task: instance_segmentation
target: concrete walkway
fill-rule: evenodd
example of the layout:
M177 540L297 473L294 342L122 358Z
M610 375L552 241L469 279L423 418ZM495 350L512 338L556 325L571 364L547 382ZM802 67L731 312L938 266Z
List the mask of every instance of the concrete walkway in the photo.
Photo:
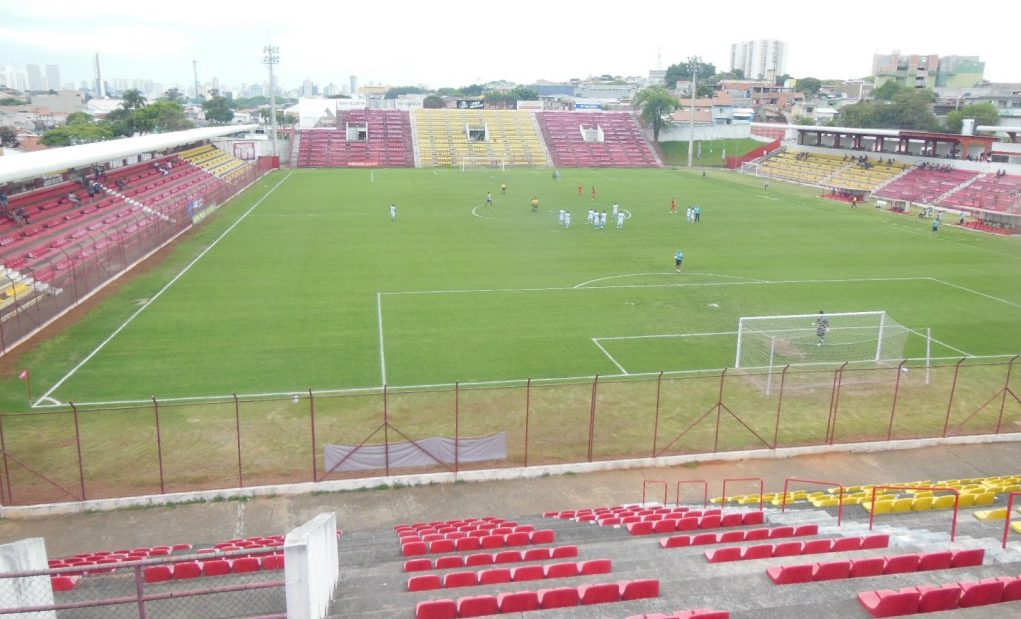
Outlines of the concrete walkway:
M350 531L392 526L397 523L495 515L510 519L538 515L545 511L641 502L643 480L663 480L668 483L671 503L676 480L709 480L713 497L720 495L724 478L762 477L768 491L781 491L786 477L826 480L850 485L964 478L1021 473L1021 442L945 446L871 453L836 453L775 460L760 459L553 476L505 481L463 482L425 486L279 496L44 517L34 519L0 521L0 544L29 537L44 537L50 557L93 551L186 542L197 544L212 543L237 537L281 534L324 511L337 512L339 528ZM728 494L745 494L757 491L757 483L735 482L728 485ZM700 502L701 490L692 485L685 489L681 503ZM662 488L651 490L649 500L662 501Z

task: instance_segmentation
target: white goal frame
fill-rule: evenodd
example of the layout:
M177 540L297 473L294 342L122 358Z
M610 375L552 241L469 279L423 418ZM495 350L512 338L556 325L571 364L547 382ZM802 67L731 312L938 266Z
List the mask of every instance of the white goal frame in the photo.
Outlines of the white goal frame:
M904 361L907 336L914 331L896 322L884 311L854 312L741 317L738 324L735 361L734 368L748 370L766 370L765 392L769 394L772 389L772 374L782 367L829 366L850 363L857 365L868 364L874 367ZM837 330L865 330L865 340L875 338L874 349L861 349L855 354L843 359L810 359L800 363L777 361L778 352L777 341L784 342L787 333L796 341L802 341L807 338L815 338L817 333L815 323L823 314L828 322L827 333ZM748 334L754 334L761 338L768 338L768 361L764 356L762 363L748 364ZM926 329L926 358L928 359L931 343L931 334ZM846 323L850 319L853 324L840 327L842 319ZM761 329L754 328L755 322L764 325ZM742 360L743 353L746 358L743 365ZM824 346L821 340L816 345Z
M502 157L475 156L462 156L460 163L460 169L463 172L471 168L498 168L502 171L505 171L506 165Z

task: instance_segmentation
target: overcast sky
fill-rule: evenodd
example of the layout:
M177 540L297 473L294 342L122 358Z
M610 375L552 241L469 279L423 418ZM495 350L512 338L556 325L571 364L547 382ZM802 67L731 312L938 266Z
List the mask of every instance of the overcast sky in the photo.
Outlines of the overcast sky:
M662 59L661 69L697 54L721 70L728 70L730 43L767 37L788 42L788 73L796 77L851 78L869 75L873 54L900 50L904 53L981 56L990 82L1021 82L1021 62L1010 33L1021 23L1021 1L992 0L972 20L963 5L863 0L753 2L744 0L706 1L582 2L547 0L464 0L277 2L275 12L262 0L249 2L177 0L172 2L108 0L92 3L79 0L11 1L0 7L0 65L58 64L64 83L93 79L92 56L99 51L107 78L150 78L162 83L192 84L192 60L196 60L203 83L214 77L229 85L266 80L261 51L270 41L279 47L278 85L291 89L307 77L318 83L347 84L349 74L357 75L360 84L455 86L501 79L522 83L543 79L554 81L598 75L646 75Z

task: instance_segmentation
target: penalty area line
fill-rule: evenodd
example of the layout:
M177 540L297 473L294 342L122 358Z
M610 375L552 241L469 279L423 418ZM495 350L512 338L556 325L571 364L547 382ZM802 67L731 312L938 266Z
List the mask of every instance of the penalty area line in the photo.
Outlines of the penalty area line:
M630 375L628 371L601 345L598 338L591 338L593 342L614 365L626 376Z

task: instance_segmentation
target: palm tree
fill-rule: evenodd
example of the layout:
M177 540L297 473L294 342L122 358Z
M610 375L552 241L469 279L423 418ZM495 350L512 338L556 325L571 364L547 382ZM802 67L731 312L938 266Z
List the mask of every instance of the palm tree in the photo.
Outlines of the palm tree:
M658 142L660 130L670 124L670 114L680 106L679 101L663 87L650 87L639 92L635 95L633 103L641 109L641 117L653 128L654 141Z
M122 101L121 106L125 109L139 109L145 106L148 100L136 89L129 89L122 94Z

